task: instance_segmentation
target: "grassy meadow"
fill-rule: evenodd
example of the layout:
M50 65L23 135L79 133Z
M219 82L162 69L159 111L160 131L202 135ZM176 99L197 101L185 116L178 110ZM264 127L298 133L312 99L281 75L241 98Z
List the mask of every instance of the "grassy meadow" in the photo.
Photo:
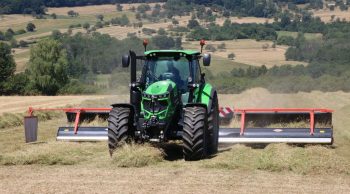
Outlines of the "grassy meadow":
M350 94L341 92L327 93L314 92L310 93L284 94L271 94L264 89L252 89L241 94L233 95L220 95L219 101L221 106L250 107L271 107L270 103L274 102L274 107L312 107L331 108L335 110L333 121L335 137L335 146L310 145L305 147L301 147L283 144L272 144L262 148L256 148L244 145L224 145L218 155L210 159L191 163L199 168L214 168L273 171L285 171L300 174L341 174L350 175L349 167L350 161L350 156L347 150L350 148L349 140L350 134L346 127L348 123L345 118L349 117ZM166 166L170 167L188 165L182 160L181 145L176 142L159 148L146 144L142 146L136 145L126 146L117 151L115 158L110 159L105 143L78 143L56 142L55 138L57 127L65 123L63 114L57 113L54 117L42 116L39 128L39 143L24 144L23 128L20 124L0 129L0 152L2 156L0 161L1 165L22 165L33 164L37 165L70 164L108 165L124 167L136 167L154 165ZM91 100L84 102L82 106L108 106L119 96L111 96L101 100ZM120 96L121 101L126 101L127 96ZM174 161L167 160L167 157L175 157ZM337 103L331 100L335 96ZM5 113L1 118L8 118ZM139 153L146 153L145 156ZM102 122L97 124L107 124ZM312 103L308 104L311 99ZM142 161L144 157L146 161Z
M334 110L333 121L335 141L333 145L303 145L273 144L265 145L221 144L217 154L201 161L185 162L183 159L181 142L177 141L164 144L131 144L120 147L111 158L106 142L57 142L56 137L58 126L68 125L65 116L62 112L42 113L35 113L39 118L38 142L24 144L23 118L29 106L50 108L55 107L109 107L110 104L118 102L128 102L129 89L127 86L129 75L128 71L118 72L118 69L110 74L98 74L93 84L105 95L65 96L0 96L0 193L64 193L215 193L350 193L350 93L340 92L300 92L292 94L270 93L267 89L258 88L250 89L239 94L219 94L219 105L237 108L329 108ZM48 14L56 13L58 18L53 20L49 14L46 19L36 19L28 15L5 15L0 18L0 30L5 31L10 27L14 30L25 29L28 22L33 22L38 29L34 32L15 36L17 41L24 40L33 42L50 35L53 30L67 31L69 26L88 22L91 26L97 22L96 15L103 14L105 21L126 14L132 23L136 21L134 13L127 9L138 4L123 4L124 12L117 12L114 5L53 8L48 8ZM212 52L212 63L208 68L215 76L221 72L229 72L233 69L265 65L269 68L275 65L295 65L308 63L297 61L286 61L284 55L288 47L279 45L272 49L273 41L246 40L206 41L216 48L224 42L226 48ZM119 39L126 38L128 33L138 33L142 28L110 26L96 30ZM29 48L12 49L17 66L16 72L23 72L29 59ZM271 23L273 19L249 17L231 17L231 22L242 23ZM162 20L158 23L143 22L143 28L157 29L162 28L168 29L172 20ZM186 41L183 36L183 48L200 50L199 41ZM328 21L331 16L323 10L314 11L315 16L320 16L322 20ZM190 16L176 17L180 26L186 26ZM309 40L322 38L322 34L306 33L305 38ZM107 125L106 121L96 120L90 123L82 123L90 126ZM297 36L296 32L279 31L278 36ZM67 17L68 10L73 10L79 13L78 17ZM341 12L337 10L333 13L338 17L347 16L348 12ZM87 32L81 28L74 28L72 33ZM229 60L227 56L232 52L236 55L234 60ZM229 126L240 126L235 119ZM220 18L216 22L221 25L225 19ZM266 49L262 48L265 44L270 46ZM149 37L141 33L140 37Z

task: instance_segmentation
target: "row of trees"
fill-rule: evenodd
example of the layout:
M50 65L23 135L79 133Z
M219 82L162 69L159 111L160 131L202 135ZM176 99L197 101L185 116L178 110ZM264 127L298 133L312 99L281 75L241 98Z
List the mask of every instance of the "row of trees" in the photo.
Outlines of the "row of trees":
M188 38L196 40L203 38L213 40L223 40L242 39L249 38L259 40L277 40L277 35L276 31L286 31L308 33L321 33L326 38L341 35L346 32L350 32L350 23L346 21L336 20L331 23L326 23L322 21L317 17L312 17L311 13L302 11L301 13L296 13L284 12L275 18L275 22L271 23L257 24L243 24L233 23L228 18L221 27L213 22L209 23L206 27L203 27L198 20L194 17L189 21L187 27L193 30L188 34ZM280 37L276 44L292 45L295 39L291 37Z
M156 0L1 0L0 3L0 14L43 14L47 11L46 7L69 7L78 6L95 5L105 4L128 3L139 3L158 2L160 2Z
M277 34L274 28L268 27L263 24L241 24L233 23L232 24L230 20L226 20L222 26L213 23L208 26L208 28L204 28L200 26L197 26L186 36L191 40L207 39L208 40L226 40L240 39L244 39L269 40L273 40L277 39Z
M266 88L273 92L291 93L300 92L298 91L309 92L314 90L325 91L340 91L340 90L348 92L350 91L350 70L349 65L329 63L320 63L314 62L306 66L302 65L293 66L289 65L275 66L269 69L264 66L258 67L253 67L234 69L229 73L223 72L215 76L209 73L209 81L218 89L220 93L238 93L250 88L259 87Z
M121 56L131 49L135 50L139 54L143 53L142 40L136 37L119 40L103 34L98 33L86 34L78 33L73 36L65 34L54 32L50 38L44 39L39 42L31 48L30 55L30 59L26 71L22 73L14 74L15 66L10 46L5 43L0 43L0 93L9 95L12 94L36 94L55 95L58 93L74 93L95 92L90 88L97 74L109 74L114 70L121 67ZM149 49L181 49L181 39L178 38L174 39L163 34L154 36L150 41Z
M306 40L302 34L298 34L297 38L294 41L291 47L290 46L285 54L287 60L295 60L311 62L326 63L334 63L334 67L338 64L344 64L350 62L350 55L348 54L350 51L350 39L349 32L345 31L345 32L338 31L336 35L334 34L328 34L322 39L318 39ZM345 27L344 25L343 31Z
M236 1L228 0L168 0L165 4L164 8L168 11L170 15L185 15L186 13L190 13L194 9L196 9L198 14L199 14L199 18L207 17L212 15L212 10L216 12L219 11L221 12L223 16L227 17L231 15L249 16L262 17L271 17L275 15L278 11L276 4L273 0L262 0L258 1L244 0L234 0ZM213 9L209 11L209 12L205 10L205 6L209 6Z

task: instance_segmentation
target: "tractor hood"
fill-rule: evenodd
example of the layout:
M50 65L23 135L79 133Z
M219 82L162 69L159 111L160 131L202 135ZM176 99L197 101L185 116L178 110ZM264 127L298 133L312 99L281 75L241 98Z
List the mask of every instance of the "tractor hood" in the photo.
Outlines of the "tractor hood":
M164 94L173 90L176 85L173 81L169 80L165 80L163 81L159 81L152 84L145 90L145 93L149 95L160 95Z

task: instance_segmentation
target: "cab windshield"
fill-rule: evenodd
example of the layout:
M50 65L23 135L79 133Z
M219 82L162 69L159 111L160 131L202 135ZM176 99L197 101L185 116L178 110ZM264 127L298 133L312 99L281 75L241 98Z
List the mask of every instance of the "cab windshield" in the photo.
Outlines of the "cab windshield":
M190 76L190 67L189 60L185 57L173 58L175 57L154 57L156 58L151 58L146 61L144 73L145 78L145 82L147 86L150 85L155 82L165 80L170 80L176 83L177 87L182 91L187 89L187 81Z

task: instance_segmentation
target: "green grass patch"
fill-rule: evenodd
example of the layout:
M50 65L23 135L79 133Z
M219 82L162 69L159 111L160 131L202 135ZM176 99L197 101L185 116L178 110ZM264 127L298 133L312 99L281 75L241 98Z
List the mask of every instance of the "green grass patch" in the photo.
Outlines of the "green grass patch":
M99 84L108 84L111 77L111 74L99 74L97 75L96 76L96 83Z
M115 166L120 167L143 167L156 164L163 161L164 153L159 149L155 147L153 147L149 144L126 144L119 148L113 153L112 162Z
M216 56L212 56L212 60L210 66L205 68L209 70L215 75L216 75L222 72L229 72L234 69L242 68L245 69L249 67L250 65L245 64L236 62L234 60L230 60L225 58Z

